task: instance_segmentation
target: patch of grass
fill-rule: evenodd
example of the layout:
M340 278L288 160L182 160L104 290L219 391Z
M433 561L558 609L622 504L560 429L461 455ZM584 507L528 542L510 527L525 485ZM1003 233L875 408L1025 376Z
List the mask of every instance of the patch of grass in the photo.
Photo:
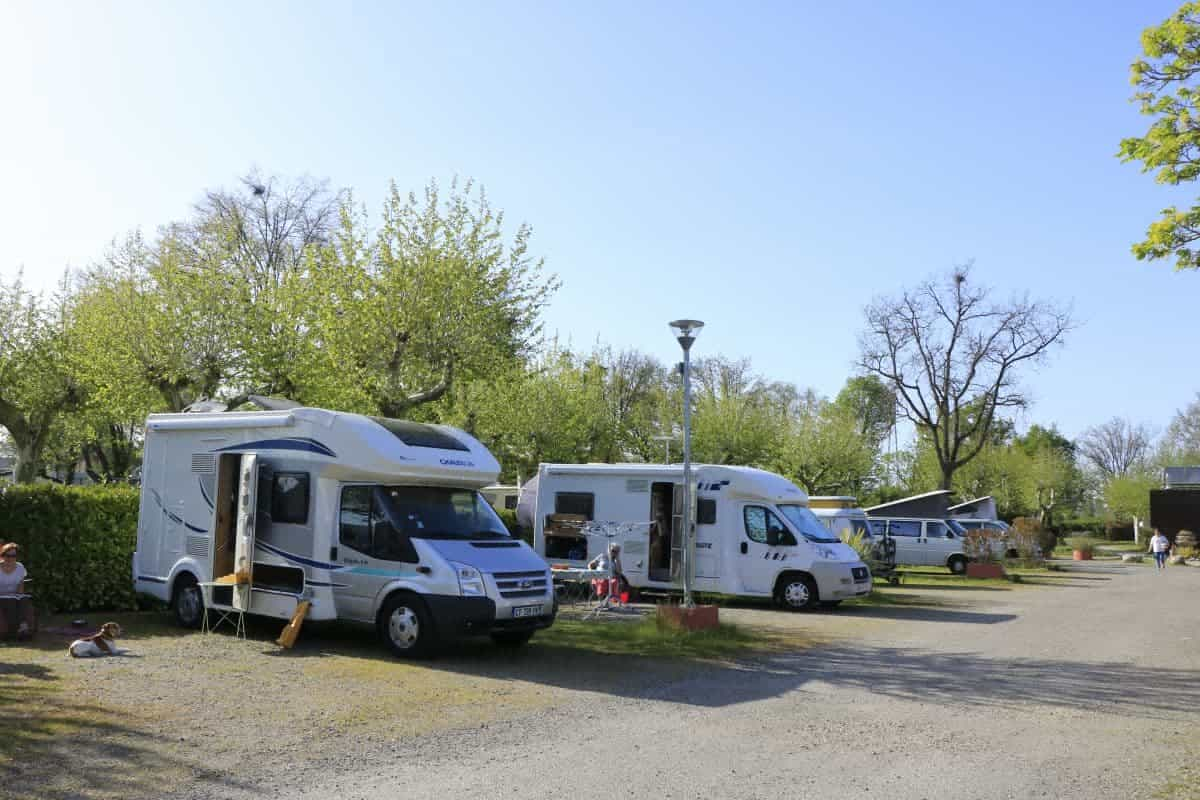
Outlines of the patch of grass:
M663 622L656 617L648 617L636 621L571 619L560 616L553 627L538 634L537 643L545 647L586 651L603 654L663 658L680 658L698 660L725 660L756 653L784 651L808 644L799 636L723 623L716 630L688 631Z
M1100 551L1105 551L1119 553L1125 553L1129 552L1140 553L1144 553L1148 549L1148 545L1125 541L1123 542L1112 542L1097 545L1096 549Z

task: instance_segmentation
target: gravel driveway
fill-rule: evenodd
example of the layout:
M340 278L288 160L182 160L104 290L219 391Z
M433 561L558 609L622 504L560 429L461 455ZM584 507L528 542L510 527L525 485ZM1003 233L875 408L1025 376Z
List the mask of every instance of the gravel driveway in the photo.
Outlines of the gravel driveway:
M784 631L790 640L817 644L732 664L596 655L541 643L512 654L485 644L467 645L427 665L396 662L360 633L312 630L295 650L282 654L270 644L276 625L248 642L156 629L131 642L140 659L71 660L53 642L39 650L0 650L0 698L21 698L0 708L0 726L25 738L24 761L0 768L0 797L59 798L427 798L865 798L1200 798L1200 779L1187 768L1200 762L1200 642L1194 636L1200 569L1176 567L1161 574L1143 566L1095 565L1036 580L1042 585L925 585L889 590L893 605L845 606L833 613L791 614L755 607L722 609L725 620ZM42 703L51 711L30 716L19 704Z
M592 797L743 798L1079 798L1197 797L1200 784L1186 769L1200 754L1200 652L1195 611L1200 569L1175 567L1162 574L1146 568L1096 565L1043 581L1051 586L928 591L940 597L935 606L845 608L833 614L789 615L763 610L731 610L726 615L739 621L800 626L827 642L806 652L735 667L694 666L681 673L595 677L595 687L576 686L556 705L480 727L399 740L387 747L364 748L352 758L314 759L273 778L276 796L305 798ZM234 789L210 796L244 796Z

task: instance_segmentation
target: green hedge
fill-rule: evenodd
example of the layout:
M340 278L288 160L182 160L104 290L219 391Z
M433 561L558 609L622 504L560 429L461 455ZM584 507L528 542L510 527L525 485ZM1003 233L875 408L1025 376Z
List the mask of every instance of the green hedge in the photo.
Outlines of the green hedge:
M57 611L131 609L135 607L130 561L136 542L139 495L137 489L127 486L65 487L49 484L9 486L0 495L0 540L17 542L21 548L21 560L32 579L31 587L37 606Z

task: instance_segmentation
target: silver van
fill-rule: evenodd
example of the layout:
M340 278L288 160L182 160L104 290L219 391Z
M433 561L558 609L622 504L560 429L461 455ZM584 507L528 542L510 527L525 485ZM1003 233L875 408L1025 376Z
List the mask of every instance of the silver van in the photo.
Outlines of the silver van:
M869 522L874 535L881 536L885 533L895 541L895 564L917 566L947 566L953 574L965 574L968 559L964 549L965 530L958 521L928 518L870 517Z

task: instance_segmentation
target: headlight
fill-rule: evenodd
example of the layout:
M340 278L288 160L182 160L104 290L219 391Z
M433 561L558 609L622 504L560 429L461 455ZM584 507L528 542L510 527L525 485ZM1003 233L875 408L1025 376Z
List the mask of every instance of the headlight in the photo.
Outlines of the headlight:
M836 551L832 548L828 547L818 546L816 550L817 557L828 560L835 560L837 557Z
M482 575L475 567L456 562L450 562L455 570L460 590L460 594L465 597L470 596L486 596Z

